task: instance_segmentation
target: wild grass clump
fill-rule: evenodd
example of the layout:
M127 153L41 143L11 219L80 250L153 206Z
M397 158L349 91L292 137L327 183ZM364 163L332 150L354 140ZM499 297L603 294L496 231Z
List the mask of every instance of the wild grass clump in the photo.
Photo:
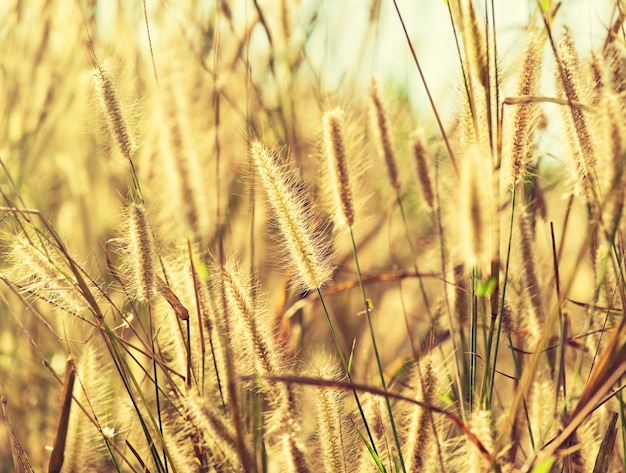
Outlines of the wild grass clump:
M528 2L528 14L509 27L500 2L450 1L428 7L445 17L448 45L413 41L429 20L394 1L350 6L350 19L367 18L366 32L344 25L328 2L200 2L156 4L36 0L0 6L1 68L0 185L0 472L275 472L614 472L626 470L626 423L622 389L626 368L626 289L623 248L626 138L626 15L619 1L588 2L601 23L589 35L578 32L574 2ZM399 62L411 65L408 74L386 69L390 40ZM340 56L344 30L358 40L358 51ZM437 49L441 77L429 61L426 47Z

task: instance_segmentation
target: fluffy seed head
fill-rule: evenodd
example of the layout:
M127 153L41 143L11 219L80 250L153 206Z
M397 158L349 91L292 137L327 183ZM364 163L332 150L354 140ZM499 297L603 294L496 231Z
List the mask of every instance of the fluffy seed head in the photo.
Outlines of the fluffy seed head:
M387 427L389 424L388 412L384 405L384 400L377 396L366 394L361 397L363 410L376 445L387 445L389 434ZM366 454L361 456L360 466L356 471L371 471L374 464L371 455ZM390 448L379 448L378 454L380 459L383 464L390 464Z
M516 330L516 323L515 316L513 308L509 302L505 301L502 311L501 318L502 316L501 328L502 326L502 332L506 334L510 334Z
M278 392L284 392L284 395L277 394L277 400L280 404L277 410L277 415L276 420L280 419L280 429L284 432L281 436L283 448L282 449L285 455L287 471L294 473L308 473L310 470L307 463L305 453L305 449L300 440L301 427L299 422L300 414L297 404L296 394L294 390L294 386L282 386Z
M431 412L419 406L414 406L410 415L408 439L407 440L407 467L409 471L423 471L427 464L434 460L430 457L432 450L431 446L435 433L433 430L433 421ZM426 359L424 363L420 363L416 368L413 377L413 384L417 387L416 399L427 404L433 404L435 397L437 380L430 359Z
M566 107L562 107L564 119L566 125L568 138L580 185L586 191L588 200L591 199L590 182L596 161L589 121L584 111L578 105L571 105ZM560 57L557 62L558 66L556 79L558 88L569 102L580 102L582 98L579 85L580 79L578 71L579 67L578 56L569 33L566 33L560 43L559 48Z
M24 233L12 237L6 258L10 265L6 275L22 292L30 294L52 305L73 315L77 315L89 309L89 305L81 293L67 263L55 257L56 253L52 247L46 244L41 248L35 247ZM91 294L98 294L94 287Z
M493 440L493 421L491 411L485 410L480 410L473 413L469 423L470 430L474 433L485 447L490 451L492 450ZM491 471L491 467L475 445L466 439L467 451L467 471L471 473L484 473Z
M434 197L426 159L426 152L424 144L424 140L423 131L420 129L415 132L413 139L413 151L416 163L417 172L417 176L421 186L422 195L427 205L432 209L434 206Z
M460 212L459 219L461 244L465 252L465 263L469 266L474 266L488 260L490 256L491 246L490 238L492 234L491 229L493 224L491 212L491 204L489 192L491 188L490 179L490 170L486 161L481 154L479 147L474 145L470 147L463 161L463 171L461 175L459 198L459 206Z
M324 471L346 471L345 453L342 448L344 444L341 420L343 416L343 406L344 392L325 388L316 388L314 392L315 400L315 415L319 429L319 440L322 460L324 467ZM341 379L340 371L331 358L320 351L311 360L311 367L312 375L324 379Z
M533 382L529 412L531 425L536 436L537 447L542 448L559 429L558 421L554 409L555 387L553 381L545 381L537 380Z
M83 405L91 405L98 419L105 422L111 411L111 403L113 390L109 381L111 374L107 360L103 359L94 345L90 344L83 350L76 368L77 381L74 383L73 394L76 400ZM97 471L104 469L103 460L106 454L106 449L99 431L90 421L82 410L73 405L70 412L64 463L61 472L86 471ZM108 434L113 436L111 427L103 427L103 435L108 428Z
M232 419L228 416L223 416L221 411L217 411L207 400L190 390L183 399L183 404L186 416L197 429L209 451L212 463L221 467L218 471L226 471L230 470L241 471L245 470L240 463L236 435L234 431Z
M131 289L131 296L141 301L147 301L151 298L155 291L156 285L156 256L154 240L149 224L144 205L133 201L128 208L128 242L127 253L128 259L126 264L130 270L129 288Z
M592 85L592 93L590 101L591 106L596 107L598 106L606 86L604 72L603 68L604 64L603 58L593 52L589 66L591 75Z
M237 349L242 348L252 365L254 372L263 375L279 374L283 369L282 359L283 355L279 347L276 334L266 319L266 314L257 308L251 296L251 288L244 283L245 279L233 263L227 267L223 267L221 278L223 282L227 309L228 313L223 316L230 317L231 325L237 328L236 332L233 336L233 341L240 340ZM262 384L262 388L268 387Z
M104 61L101 65L92 71L92 76L95 89L100 103L105 116L109 132L113 135L122 155L129 160L134 156L137 146L129 127L124 113L114 84L112 79L112 75L108 61Z
M312 228L315 218L310 208L296 189L304 187L289 170L277 163L277 155L259 142L255 141L251 146L251 154L266 194L269 205L276 219L290 258L296 268L296 274L295 287L299 290L308 290L319 288L331 279L333 270L328 256L330 252L329 245L324 240L320 232Z
M344 115L342 110L335 109L328 112L324 115L324 140L326 151L328 166L330 173L335 203L339 220L348 227L352 227L354 223L354 213L351 180L348 170L348 159L346 155L343 136L343 125Z
M508 184L512 186L517 184L526 177L529 164L532 157L531 152L533 126L537 119L538 110L536 104L531 102L514 105L513 114L504 136L505 141L503 155L504 176ZM539 49L537 40L534 34L529 33L522 60L515 94L520 97L534 95L541 64L538 55Z
M378 146L379 154L383 157L387 170L390 182L395 191L399 193L400 187L400 183L395 155L393 148L386 114L379 90L377 81L373 77L370 86L371 110L371 114L374 132Z
M483 87L487 88L488 84L488 78L487 55L485 43L485 36L477 17L476 11L471 0L466 0L461 22L463 39L470 70L473 75L478 78Z
M520 244L520 257L524 267L522 275L524 285L529 297L533 312L540 322L544 313L542 299L541 289L536 261L536 255L537 253L533 234L530 223L530 215L525 211L521 211L518 216L518 220Z
M159 125L161 127L159 144L165 180L164 184L169 190L164 205L170 213L174 213L175 220L182 228L191 232L196 236L206 236L210 230L210 222L204 172L204 163L197 148L190 117L189 103L177 81L178 75L171 72L171 77L167 77L162 87L162 98L159 109L162 114Z
M617 42L614 42L609 45L605 54L609 69L609 80L614 92L619 95L620 100L622 104L626 104L626 54L622 45Z
M625 167L624 158L626 128L623 121L624 117L621 107L622 104L617 95L606 89L600 101L599 113L600 135L602 139L598 140L598 147L600 159L597 172L599 186L603 200L602 218L609 234L619 227L623 212L625 190L624 185L626 181L624 171Z

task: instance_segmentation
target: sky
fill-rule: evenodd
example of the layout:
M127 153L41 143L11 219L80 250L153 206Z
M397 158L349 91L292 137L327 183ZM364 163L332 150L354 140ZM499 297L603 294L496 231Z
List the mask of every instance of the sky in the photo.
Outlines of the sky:
M416 84L408 90L417 103L424 104L425 100L417 71L413 61L392 0L382 0L380 27L377 37L367 29L369 3L362 0L325 0L322 9L324 26L312 40L308 52L326 73L332 83L340 74L336 64L351 64L350 59L358 56L364 69L361 74L368 76L367 72L409 84ZM442 0L398 0L398 4L425 75L436 96L443 94L451 78L458 70L458 58L446 2ZM600 44L604 40L611 17L613 1L605 0L564 0L558 15L555 31L562 31L562 24L568 25L576 41L577 46L583 55ZM498 38L498 47L501 52L501 60L505 68L517 57L531 12L535 10L534 0L494 0ZM316 7L320 2L316 0L302 1L301 9L305 17L308 9ZM375 44L364 57L360 56L364 44L370 45Z

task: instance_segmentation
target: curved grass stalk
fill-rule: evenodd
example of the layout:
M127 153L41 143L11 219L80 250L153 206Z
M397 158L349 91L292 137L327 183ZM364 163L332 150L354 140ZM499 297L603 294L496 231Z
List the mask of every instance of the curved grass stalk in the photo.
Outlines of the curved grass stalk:
M413 58L428 97L432 109L446 147L450 161L458 178L459 175L459 170L457 162L442 121L439 115L438 111L422 70L418 59L403 18L396 0L392 0L399 19Z

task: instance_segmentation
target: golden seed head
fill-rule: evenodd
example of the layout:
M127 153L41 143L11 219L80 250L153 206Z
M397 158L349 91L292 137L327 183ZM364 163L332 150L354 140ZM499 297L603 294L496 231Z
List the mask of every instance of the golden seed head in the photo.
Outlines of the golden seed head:
M592 198L589 190L592 171L596 163L596 159L590 125L586 112L579 105L573 104L562 108L567 129L567 133L580 184L587 193L587 199ZM577 53L570 35L566 32L559 45L559 52L560 56L557 62L557 75L556 79L558 88L569 102L579 102L583 99L580 87L579 62Z
M493 431L493 415L491 411L487 410L478 410L471 413L471 417L469 421L469 428L488 451L492 451L493 440L494 436ZM486 460L479 451L476 445L468 440L466 440L467 450L467 467L466 471L470 473L476 473L490 470L490 466Z
M56 249L46 243L37 248L24 232L11 237L6 258L10 265L7 273L12 282L18 286L21 292L30 294L72 315L78 315L88 310L90 306L79 288L75 278L67 262L59 257ZM87 279L87 283L91 293L97 297L98 292Z
M149 224L144 205L133 201L128 208L128 260L126 263L130 270L130 281L131 295L141 301L147 301L151 299L155 292L157 286L156 269L156 256L154 240Z
M431 183L426 156L426 150L424 144L425 139L424 138L423 131L420 129L415 132L413 139L413 151L416 163L417 172L417 176L421 186L422 195L426 203L431 209L434 208L434 196Z
M136 143L128 125L117 91L112 78L112 74L108 61L104 61L101 65L92 71L92 75L96 92L106 119L109 132L113 135L122 155L127 159L131 160L137 148Z
M532 387L529 409L529 415L531 424L537 433L537 446L540 448L546 444L559 430L559 425L554 408L555 404L555 394L557 391L552 381L542 381L537 379L533 382Z
M225 299L228 312L225 316L231 317L232 325L239 328L234 339L241 339L242 343L241 348L247 345L246 351L254 367L254 372L263 375L279 374L282 370L282 353L279 347L276 334L267 322L265 313L257 308L251 296L251 288L244 283L245 279L234 263L222 268L221 275L224 286ZM261 383L262 387L268 387Z
M176 216L174 220L183 229L197 237L205 237L210 231L210 213L205 180L204 162L198 150L191 120L189 98L185 96L178 81L180 75L170 71L170 76L163 81L160 105L162 116L158 125L161 129L160 152L165 180L164 184L168 189L168 197L164 203L169 212L175 212Z
M276 154L256 140L251 147L251 154L265 191L269 205L278 223L290 259L296 268L295 287L299 290L310 290L322 287L332 276L333 269L330 263L330 248L320 231L315 229L315 217L311 209L295 189L305 187L290 170L278 164Z
M623 103L626 99L626 54L624 51L624 47L618 42L614 42L609 45L605 54L607 60L609 71L609 79L614 92L619 95Z
M460 233L461 245L465 252L464 263L470 267L484 263L491 257L491 241L493 222L491 198L490 172L488 159L484 158L478 146L474 145L469 148L463 161L459 192L458 196Z
M345 434L342 430L341 420L345 413L343 407L344 393L340 391L322 388L316 388L313 393L315 405L315 415L319 429L319 443L322 454L322 461L325 471L346 471L345 455L342 449L346 441ZM330 356L319 350L311 359L309 365L312 376L324 379L333 379L338 380L342 378L341 373L335 361Z
M505 301L504 305L502 309L502 313L501 315L502 319L501 323L502 331L507 334L510 334L516 330L516 324L514 318L514 314L513 309L508 301Z
M532 101L514 105L513 113L504 135L505 143L503 153L505 171L504 175L508 185L513 186L524 180L527 175L532 156L532 150L533 140L532 135L534 126L537 120L538 108ZM534 33L529 33L522 59L522 65L519 70L519 75L517 80L516 95L522 97L534 95L541 65L538 55L539 49Z
M592 53L589 66L591 75L592 85L592 91L593 91L590 102L593 107L597 107L599 104L605 88L605 80L603 68L603 58L595 53Z
M485 35L479 22L477 16L476 11L471 0L466 0L465 11L463 15L461 24L465 49L468 59L468 63L471 73L478 78L482 86L487 88L488 84L488 72L487 57L485 41Z
M523 276L526 288L529 292L538 312L542 313L540 294L540 288L537 271L536 262L536 249L534 241L534 235L531 226L530 216L527 211L523 210L518 215L518 220L521 250L521 260L523 261L525 269Z
M380 95L378 84L376 80L372 78L370 87L371 107L371 113L374 131L378 147L379 153L383 158L386 166L389 179L392 186L398 193L400 189L400 183L396 161L391 139L387 116Z
M337 213L342 223L351 228L354 223L354 213L352 191L350 176L348 170L348 160L345 150L343 134L343 128L344 114L341 109L335 109L328 112L324 115L324 140L326 151L328 167L330 174Z
M435 433L433 427L433 419L430 411L419 406L413 406L409 419L407 445L407 466L409 471L423 471L424 467L433 460L432 455L433 451L432 446ZM411 384L415 387L415 398L419 401L430 405L434 404L437 384L437 378L433 369L431 359L428 357L417 363L413 371Z

